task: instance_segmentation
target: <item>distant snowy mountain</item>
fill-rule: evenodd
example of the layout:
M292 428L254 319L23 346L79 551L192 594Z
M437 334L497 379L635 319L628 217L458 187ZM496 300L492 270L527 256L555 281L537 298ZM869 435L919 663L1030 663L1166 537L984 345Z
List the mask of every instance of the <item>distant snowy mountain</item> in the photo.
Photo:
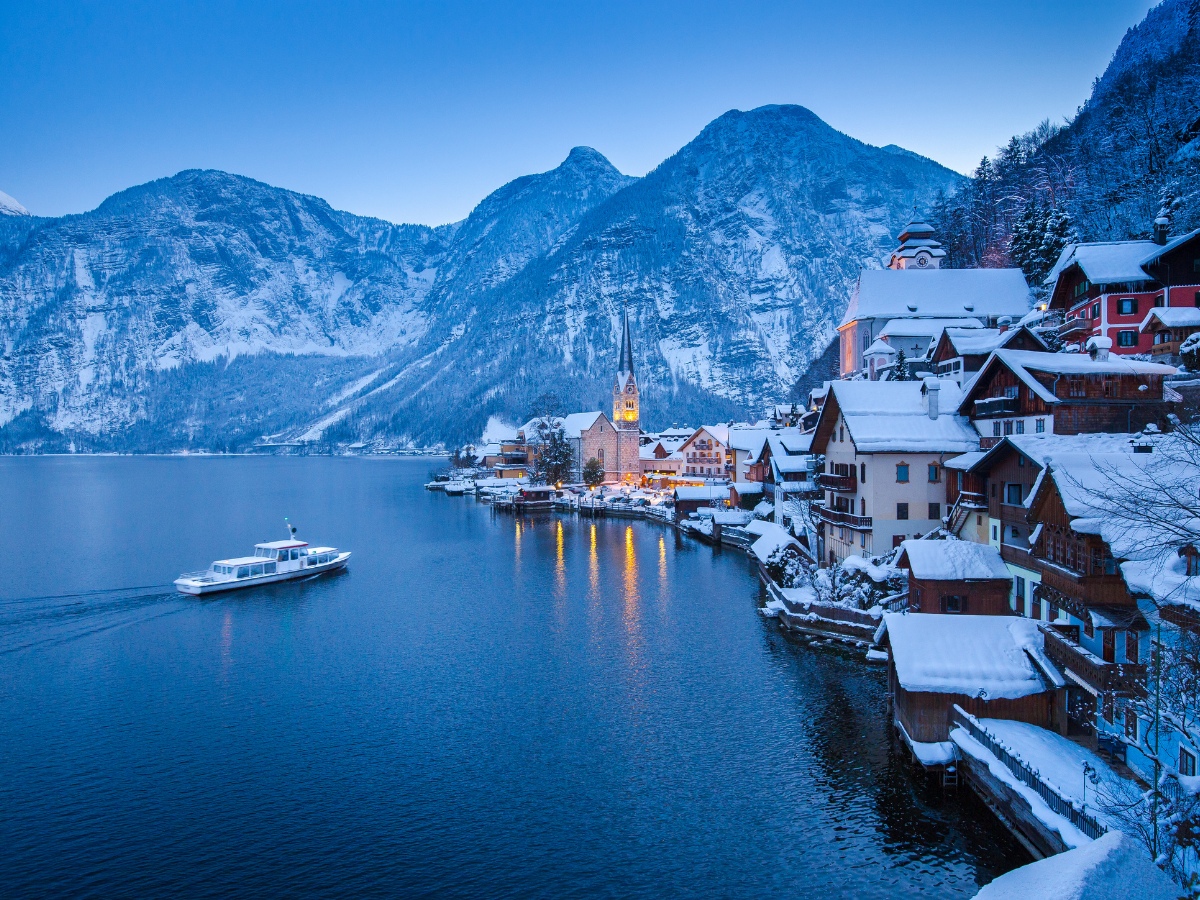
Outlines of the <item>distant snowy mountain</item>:
M0 191L0 216L27 216L31 214L16 200L5 192Z
M458 441L477 436L491 415L519 421L533 396L549 388L590 409L605 401L616 350L616 323L624 305L634 319L645 414L655 423L744 414L783 396L827 346L859 266L876 266L910 211L960 180L952 171L897 147L874 148L841 134L800 106L727 113L643 180L623 176L597 151L578 147L553 171L517 179L486 198L464 222L442 227L398 226L333 210L324 201L215 171L190 171L118 193L89 213L55 219L7 216L0 227L0 450L64 447L131 449L245 446L253 442Z

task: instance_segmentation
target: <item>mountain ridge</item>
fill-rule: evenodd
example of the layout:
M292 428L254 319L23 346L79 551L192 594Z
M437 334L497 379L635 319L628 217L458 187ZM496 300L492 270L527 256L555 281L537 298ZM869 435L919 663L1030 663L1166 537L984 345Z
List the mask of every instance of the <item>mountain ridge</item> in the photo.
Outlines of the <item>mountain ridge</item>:
M555 169L515 179L485 197L465 220L445 226L399 225L334 209L325 200L216 170L191 169L118 192L89 212L53 219L4 218L0 231L0 449L175 449L187 446L244 446L259 439L432 444L470 439L492 414L517 418L540 390L556 388L568 403L595 408L607 391L620 307L630 307L651 420L752 414L763 402L784 397L809 363L824 351L858 266L877 264L910 209L961 177L925 158L871 147L831 128L803 106L779 105L725 113L643 178L626 177L593 148L575 147ZM252 391L310 370L319 395L264 404Z

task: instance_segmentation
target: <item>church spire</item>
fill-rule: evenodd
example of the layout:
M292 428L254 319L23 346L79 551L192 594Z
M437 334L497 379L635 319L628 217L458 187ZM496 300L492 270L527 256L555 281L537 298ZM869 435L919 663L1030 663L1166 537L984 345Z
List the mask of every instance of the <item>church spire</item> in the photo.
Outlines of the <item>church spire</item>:
M619 369L619 375L634 375L632 347L627 310L623 308L623 333Z

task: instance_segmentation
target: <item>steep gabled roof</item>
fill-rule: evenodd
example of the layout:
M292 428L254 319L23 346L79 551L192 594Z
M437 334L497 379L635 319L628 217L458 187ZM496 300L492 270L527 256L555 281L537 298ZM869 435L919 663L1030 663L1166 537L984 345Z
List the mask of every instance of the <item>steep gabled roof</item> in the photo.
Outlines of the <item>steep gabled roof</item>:
M1144 262L1162 248L1154 242L1147 240L1098 242L1068 244L1063 250L1058 260L1043 282L1048 285L1054 284L1062 273L1077 264L1089 282L1099 284L1153 280L1143 267Z
M923 382L838 381L832 383L829 397L823 405L811 445L824 452L833 427L839 415L843 417L857 452L907 452L960 453L979 449L979 436L964 418L954 413L961 397L961 388L951 380L938 380L940 414L935 420L928 417L928 405Z
M579 438L582 431L591 428L599 417L605 415L599 411L570 414L562 420L562 427L565 435L570 438Z
M1024 316L1031 307L1031 295L1023 274L1019 269L939 269L930 271L884 270L862 270L841 325L846 325L859 319L958 318L981 316L997 317L1007 315L1016 318Z
M1058 353L1000 349L993 352L985 362L978 376L972 381L962 397L959 412L964 415L968 414L978 392L987 381L987 377L998 365L1007 368L1036 395L1049 404L1059 403L1059 398L1032 374L1037 372L1053 375L1163 376L1175 374L1175 367L1161 364L1144 362L1115 354L1110 354L1107 359L1094 359L1087 353Z
M1140 331L1146 331L1152 320L1156 320L1164 327L1170 328L1193 327L1200 327L1200 308L1176 307L1155 307L1150 310L1140 326Z

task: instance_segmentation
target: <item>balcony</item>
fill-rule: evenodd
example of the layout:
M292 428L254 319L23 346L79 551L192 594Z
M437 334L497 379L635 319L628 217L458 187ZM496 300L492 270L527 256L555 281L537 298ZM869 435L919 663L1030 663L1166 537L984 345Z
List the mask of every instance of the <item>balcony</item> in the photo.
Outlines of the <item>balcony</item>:
M818 487L839 492L854 493L857 489L857 474L852 470L849 474L843 475L824 473L818 473L816 477Z
M858 530L872 530L872 518L868 516L862 516L839 510L831 510L824 506L813 504L813 508L821 520L829 524L845 526Z
M1019 400L1015 397L995 397L975 401L975 412L977 416L985 417L1016 414L1019 410Z
M1078 340L1083 337L1090 336L1093 329L1093 322L1090 318L1074 317L1069 317L1057 328L1057 333L1060 338Z
M1098 692L1136 693L1145 689L1147 666L1139 664L1107 662L1088 651L1068 636L1046 623L1040 623L1039 627L1045 636L1044 646L1047 657L1058 666L1069 670Z
M1071 609L1071 604L1089 606L1095 605L1132 606L1136 605L1120 575L1086 575L1074 571L1064 566L1030 554L1031 568L1040 571L1042 585L1053 589L1072 602L1056 604Z

